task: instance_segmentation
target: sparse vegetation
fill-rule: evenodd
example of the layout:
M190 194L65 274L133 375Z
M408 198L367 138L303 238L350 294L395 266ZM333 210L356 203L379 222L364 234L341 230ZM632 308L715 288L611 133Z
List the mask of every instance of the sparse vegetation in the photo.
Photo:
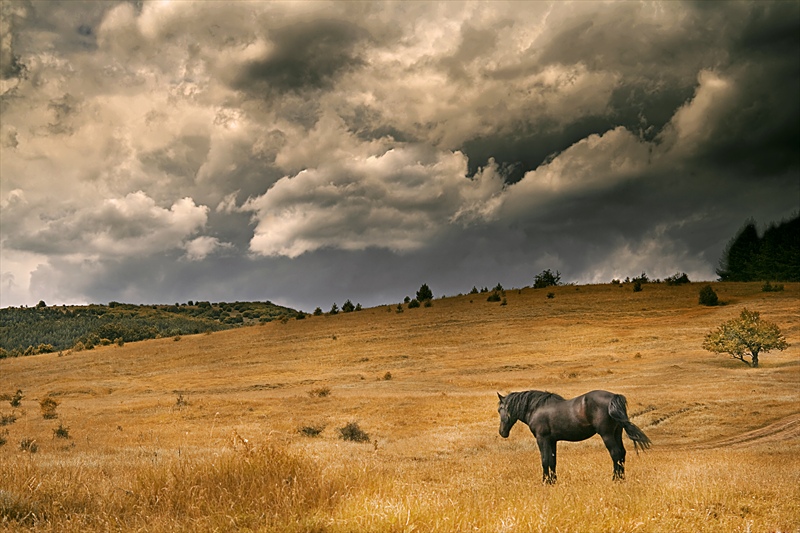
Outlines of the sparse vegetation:
M750 311L744 308L738 318L729 320L705 336L703 348L715 353L726 353L754 368L759 367L759 355L773 350L783 351L789 346L779 327L773 323L762 320L758 311ZM749 363L744 357L750 357Z

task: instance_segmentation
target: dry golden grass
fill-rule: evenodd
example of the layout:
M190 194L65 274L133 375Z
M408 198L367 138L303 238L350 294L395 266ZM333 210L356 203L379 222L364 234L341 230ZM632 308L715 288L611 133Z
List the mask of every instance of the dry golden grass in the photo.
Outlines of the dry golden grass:
M800 284L786 284L784 293L762 293L759 284L715 284L724 306L710 308L697 305L699 284L677 287L650 284L637 294L627 286L569 286L548 290L507 290L507 306L486 302L486 294L435 300L433 307L395 312L396 304L333 317L318 317L215 333L126 344L59 356L53 354L0 361L0 393L25 392L21 409L0 404L0 415L16 414L16 422L0 428L0 531L149 531L430 532L800 531ZM612 483L612 463L598 436L581 443L559 443L558 485L542 487L538 450L527 428L518 424L507 441L499 437L495 391L548 389L569 397L600 387L627 395L632 418L654 442L652 450L636 456L628 439L628 480ZM787 351L763 354L759 370L700 348L704 334L746 306L780 325L791 346ZM371 436L368 443L339 440L337 429L353 421ZM56 420L43 419L38 404L46 396L59 401ZM34 439L38 452L21 451L22 439ZM68 429L69 439L56 437L58 425ZM324 428L316 438L301 428Z

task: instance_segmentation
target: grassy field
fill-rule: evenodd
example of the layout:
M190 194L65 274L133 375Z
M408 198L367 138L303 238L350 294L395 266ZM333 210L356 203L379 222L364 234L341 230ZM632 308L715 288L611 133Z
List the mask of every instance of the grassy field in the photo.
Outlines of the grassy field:
M714 284L724 306L698 306L698 283L676 287L650 283L636 294L629 285L574 286L506 291L507 305L487 302L485 293L434 300L433 306L396 312L397 304L334 316L311 317L214 333L153 340L74 353L0 360L0 394L24 393L20 408L1 402L0 451L0 531L82 531L495 532L665 532L798 532L800 521L800 284L787 284L784 292L763 293L759 284ZM612 482L612 463L599 437L580 443L559 443L558 485L543 487L537 445L526 427L518 423L506 441L499 436L496 391L549 390L570 397L599 387L627 395L629 414L654 442L650 451L636 455L628 438L627 481ZM758 370L699 347L705 334L746 307L780 326L791 346L786 351L763 354ZM369 436L365 443L342 441L337 430L354 421ZM43 419L39 402L48 396L59 402L56 419Z

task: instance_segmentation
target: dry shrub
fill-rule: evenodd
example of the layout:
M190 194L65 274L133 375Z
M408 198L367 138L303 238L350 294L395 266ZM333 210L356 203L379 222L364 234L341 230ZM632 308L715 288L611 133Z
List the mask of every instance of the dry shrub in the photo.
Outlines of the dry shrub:
M369 435L361 429L357 422L350 422L343 427L338 429L339 435L342 440L357 442L368 442L370 439Z
M58 417L56 410L59 404L56 400L50 397L45 397L39 402L40 404L41 412L44 419L54 419Z

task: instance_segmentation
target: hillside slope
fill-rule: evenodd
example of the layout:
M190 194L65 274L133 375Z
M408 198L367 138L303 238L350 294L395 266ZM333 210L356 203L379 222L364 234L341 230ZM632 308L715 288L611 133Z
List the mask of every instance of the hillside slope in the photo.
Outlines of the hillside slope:
M649 284L636 294L627 286L567 286L544 290L508 290L505 305L487 302L484 294L434 300L432 307L398 310L392 306L196 335L152 340L62 355L51 354L0 361L1 393L24 392L21 409L2 402L0 415L16 414L16 422L2 428L6 442L0 453L0 491L51 510L50 527L101 530L109 526L106 514L122 513L124 531L147 524L151 530L230 529L221 503L177 517L145 497L134 507L124 494L147 493L140 483L180 468L203 468L244 450L282 450L317 468L315 476L337 485L320 505L293 501L271 518L242 510L239 525L266 531L448 531L477 528L486 531L609 531L613 530L792 531L800 521L800 441L797 418L800 395L800 284L787 284L784 292L763 293L759 284L716 283L722 307L698 306L699 284L672 286ZM610 460L598 436L584 443L559 443L559 485L550 489L541 487L538 451L527 427L516 425L507 441L497 435L496 393L541 388L569 397L600 388L627 395L630 418L653 439L653 450L636 456L628 439L628 482L612 485ZM700 348L704 334L746 307L780 326L791 346L786 351L763 354L758 370ZM55 513L53 500L64 501L58 478L74 474L93 488L78 501ZM340 440L338 430L353 421L370 436L364 445ZM35 438L39 448L28 468L19 465L21 441ZM37 403L46 396L58 400L58 420L43 420ZM180 493L167 473L158 497ZM68 426L70 439L53 438L58 423ZM27 489L31 475L49 489ZM594 505L601 494L608 503Z

